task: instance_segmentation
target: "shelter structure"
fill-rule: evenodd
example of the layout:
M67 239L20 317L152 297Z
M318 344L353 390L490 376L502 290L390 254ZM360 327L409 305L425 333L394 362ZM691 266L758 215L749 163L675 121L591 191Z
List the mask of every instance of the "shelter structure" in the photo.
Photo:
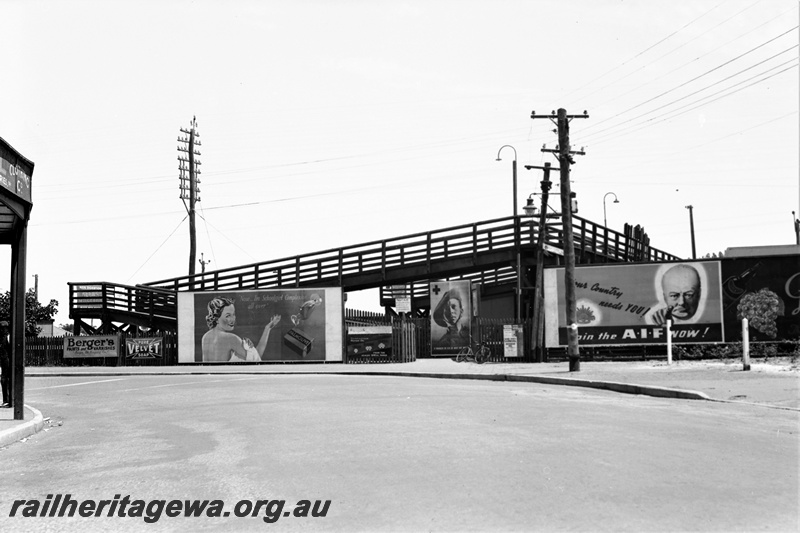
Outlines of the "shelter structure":
M27 228L32 206L32 178L34 163L23 156L4 140L0 137L0 244L11 246L10 285L11 306L10 310L11 382L11 397L15 420L24 419L24 364L25 342L25 293L27 242Z

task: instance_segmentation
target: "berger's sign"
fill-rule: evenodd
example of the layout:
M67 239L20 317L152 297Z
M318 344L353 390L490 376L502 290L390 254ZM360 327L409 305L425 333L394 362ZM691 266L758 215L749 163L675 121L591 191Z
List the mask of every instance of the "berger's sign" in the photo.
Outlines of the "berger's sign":
M119 338L115 335L107 336L66 336L64 339L64 358L110 357L118 357L119 349Z

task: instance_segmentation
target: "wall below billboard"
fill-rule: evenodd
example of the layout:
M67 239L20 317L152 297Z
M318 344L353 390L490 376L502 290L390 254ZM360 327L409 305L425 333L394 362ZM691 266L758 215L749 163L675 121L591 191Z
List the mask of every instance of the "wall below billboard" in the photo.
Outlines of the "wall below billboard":
M342 361L343 349L343 301L341 288L318 288L314 289L282 289L211 292L210 291L178 293L178 328L179 344L178 359L180 363L210 363L292 361Z

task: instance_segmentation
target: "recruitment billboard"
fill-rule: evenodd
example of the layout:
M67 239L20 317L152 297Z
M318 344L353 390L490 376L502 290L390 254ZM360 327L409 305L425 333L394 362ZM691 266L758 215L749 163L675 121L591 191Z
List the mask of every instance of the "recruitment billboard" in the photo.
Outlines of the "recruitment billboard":
M430 283L431 333L431 355L436 356L451 356L457 354L461 349L470 346L472 309L471 302L471 284L469 280L459 280L455 281L436 281Z
M694 343L720 342L724 340L722 300L720 286L720 265L718 261L694 261L682 263L577 266L575 270L575 286L579 345L661 344L666 342L666 321L671 318L673 343ZM564 267L545 269L545 324L546 346L567 346L567 330L564 273Z
M341 361L344 348L343 339L343 301L341 288L298 289L287 289L187 292L178 294L178 329L179 343L178 358L181 363L211 363L289 361Z

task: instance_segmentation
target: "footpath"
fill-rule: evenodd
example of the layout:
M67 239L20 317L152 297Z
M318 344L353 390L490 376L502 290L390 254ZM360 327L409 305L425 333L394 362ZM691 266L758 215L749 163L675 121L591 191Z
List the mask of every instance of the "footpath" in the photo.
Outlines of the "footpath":
M570 373L568 363L460 363L443 359L423 359L410 363L374 364L351 364L329 363L324 364L214 365L188 365L161 367L32 367L26 368L26 380L53 377L84 377L154 375L263 374L321 374L401 376L425 378L536 382L553 385L589 387L623 393L689 400L748 403L767 408L797 411L800 419L800 362L787 359L751 360L750 370L744 372L741 360L711 361L679 361L668 365L665 361L581 362L579 371ZM13 409L0 409L0 448L28 437L43 428L44 416L33 406L26 405L24 420L13 420Z

